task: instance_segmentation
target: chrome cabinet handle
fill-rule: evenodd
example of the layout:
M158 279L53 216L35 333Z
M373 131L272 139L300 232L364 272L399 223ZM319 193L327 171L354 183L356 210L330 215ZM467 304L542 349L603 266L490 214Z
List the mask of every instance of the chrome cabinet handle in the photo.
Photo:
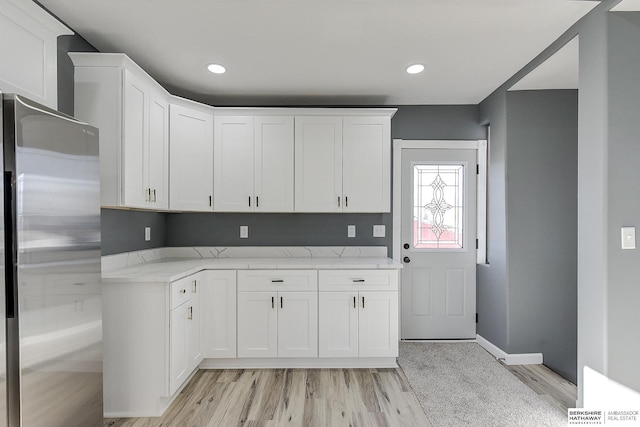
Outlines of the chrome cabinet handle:
M365 279L352 279L353 282L357 283L361 283L365 282Z
M356 296L354 296L353 299L353 307L356 308Z
M256 207L259 207L259 196L255 196L256 200Z
M156 189L153 189L153 201L154 203L157 202L156 191Z
M348 198L349 197L345 196L345 207L348 207Z
M283 298L281 295L280 300L280 304L282 310L283 307Z
M285 281L282 279L272 279L271 282L274 283L282 283Z
M211 208L212 204L212 197L210 194L209 199L209 205Z
M192 293L197 293L197 280L193 280L192 283Z
M340 197L339 195L337 199L338 203L338 207L342 206L341 205Z
M188 313L188 320L193 320L193 308L191 305L188 310L189 310Z
M365 298L363 295L362 300L362 308L365 308Z
M275 300L273 296L271 298L272 305L272 309L275 308Z

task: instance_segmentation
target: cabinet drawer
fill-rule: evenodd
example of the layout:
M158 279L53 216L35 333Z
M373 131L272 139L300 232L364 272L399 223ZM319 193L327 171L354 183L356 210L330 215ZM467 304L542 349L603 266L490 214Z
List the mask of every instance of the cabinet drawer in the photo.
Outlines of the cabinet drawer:
M173 309L179 306L185 302L191 299L192 294L195 289L193 288L195 279L195 275L191 275L173 282L171 284L170 309Z
M398 270L319 270L319 291L338 291L342 290L349 291L361 291L376 290L397 291L398 287Z
M317 290L317 270L238 270L238 291L255 291L288 290Z

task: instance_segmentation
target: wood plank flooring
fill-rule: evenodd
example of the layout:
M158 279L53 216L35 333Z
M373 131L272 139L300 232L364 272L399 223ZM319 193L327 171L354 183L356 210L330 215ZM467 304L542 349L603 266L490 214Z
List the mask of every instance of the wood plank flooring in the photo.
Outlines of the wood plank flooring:
M512 373L544 399L556 407L566 412L567 408L574 408L576 403L577 395L577 387L573 384L552 370L543 365L508 365L502 364Z
M431 426L400 368L394 369L285 369L235 370L199 370L161 418L105 419L104 427L207 427L230 426L264 427L287 426L323 427L356 426L370 427L379 426L426 427Z

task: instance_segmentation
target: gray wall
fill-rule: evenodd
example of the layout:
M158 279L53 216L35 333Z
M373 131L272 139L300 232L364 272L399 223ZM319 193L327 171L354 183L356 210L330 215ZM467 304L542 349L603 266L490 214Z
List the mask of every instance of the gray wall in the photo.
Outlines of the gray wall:
M102 255L107 255L125 252L166 246L166 214L154 212L111 209L101 209L101 216L102 240ZM151 241L145 241L145 236L144 231L145 227L151 227Z
M545 364L571 381L577 381L576 355L577 347L577 168L578 146L578 90L540 90L507 92L507 214L507 244L509 256L508 282L509 286L509 338L508 353L543 352Z
M640 370L637 365L640 358L640 334L637 329L640 324L640 250L622 250L620 240L620 226L640 226L640 78L640 12L611 14L608 18L608 109L607 204L606 242L607 254L607 303L608 325L607 332L608 354L608 373L611 378L640 392Z

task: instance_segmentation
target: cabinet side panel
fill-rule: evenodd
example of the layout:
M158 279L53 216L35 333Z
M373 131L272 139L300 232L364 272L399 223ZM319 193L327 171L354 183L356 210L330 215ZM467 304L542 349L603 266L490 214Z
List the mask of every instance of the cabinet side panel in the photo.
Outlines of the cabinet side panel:
M101 189L101 206L120 206L121 186L120 176L121 158L120 142L122 137L121 124L122 70L115 67L75 67L75 92L74 96L75 110L75 117L81 120L99 128Z

